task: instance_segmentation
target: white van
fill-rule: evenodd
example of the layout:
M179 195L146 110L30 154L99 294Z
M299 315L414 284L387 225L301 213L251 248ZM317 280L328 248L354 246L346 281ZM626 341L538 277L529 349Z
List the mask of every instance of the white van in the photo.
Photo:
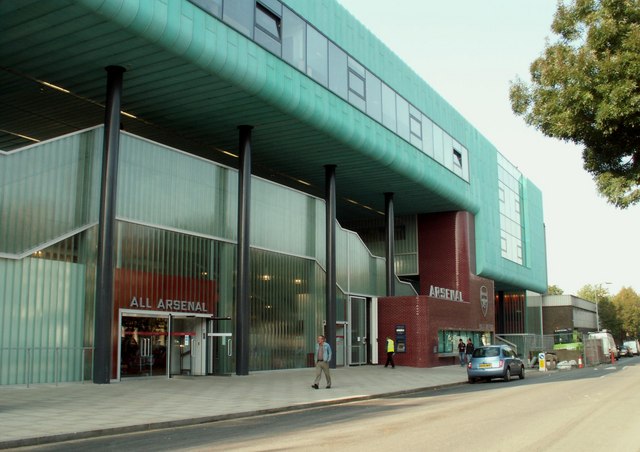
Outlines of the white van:
M636 356L640 354L640 344L638 340L636 339L637 340L632 340L624 341L623 344L624 345L629 347L634 355L636 355Z
M600 357L600 361L603 362L609 357L613 354L616 359L618 358L618 352L616 344L614 339L612 335L608 331L604 330L597 332L590 332L588 335L588 339L592 340L596 340L601 353Z

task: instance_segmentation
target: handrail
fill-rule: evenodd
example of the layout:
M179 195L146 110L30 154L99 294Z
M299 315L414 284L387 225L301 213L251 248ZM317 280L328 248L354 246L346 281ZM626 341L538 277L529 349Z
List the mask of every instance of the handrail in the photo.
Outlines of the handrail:
M89 351L89 360L94 348L92 347L0 347L0 367L5 366L9 371L0 375L0 385L24 383L28 389L34 381L34 375L39 375L38 383L53 383L57 386L61 382L71 382L76 381L84 383L86 356ZM91 378L93 377L93 365L90 360ZM39 357L37 362L35 361L37 356Z
M514 343L513 343L502 337L496 334L494 337L495 339L500 341L512 347L516 353L517 355L517 350L518 346Z

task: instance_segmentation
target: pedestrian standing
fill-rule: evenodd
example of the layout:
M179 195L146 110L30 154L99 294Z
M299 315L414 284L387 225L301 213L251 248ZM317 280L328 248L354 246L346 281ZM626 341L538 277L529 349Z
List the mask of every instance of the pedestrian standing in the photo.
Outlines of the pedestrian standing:
M384 367L386 368L390 363L393 369L394 367L395 369L395 363L393 357L395 353L395 344L393 340L388 336L386 338L386 343L387 359Z
M324 373L327 385L326 386L327 389L331 388L331 379L329 366L332 356L331 346L326 341L325 336L320 335L317 339L317 343L315 347L315 363L316 375L314 383L312 386L315 389L319 389L319 384L322 373Z
M460 366L463 367L465 363L466 346L462 338L459 339L458 348L460 362Z
M468 338L465 349L466 354L467 358L467 362L468 364L471 360L472 355L474 350L474 346L471 340L471 338Z

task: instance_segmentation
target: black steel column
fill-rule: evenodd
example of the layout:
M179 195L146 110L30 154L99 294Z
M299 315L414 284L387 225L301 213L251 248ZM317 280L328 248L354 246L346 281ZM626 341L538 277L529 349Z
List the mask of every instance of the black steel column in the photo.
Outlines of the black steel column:
M393 193L388 192L384 194L385 196L385 213L386 223L385 227L386 257L386 278L387 296L395 296L395 250L394 235L395 227L393 203Z
M336 346L336 241L336 184L335 179L336 165L325 165L325 191L326 213L326 269L327 273L326 278L326 339L334 351L330 364L330 368L336 368L336 358L335 354Z
M251 172L252 168L251 157L251 134L252 126L244 125L238 127L239 131L239 174L238 197L238 222L237 233L238 237L237 254L237 268L236 285L237 289L236 310L236 375L248 375L249 369L250 286L249 282L250 270L250 209L251 187Z
M115 214L119 147L121 102L124 68L117 66L107 66L107 87L105 116L99 222L98 227L97 274L96 288L93 373L93 382L97 384L109 384L111 377L112 343L113 295L114 271L113 242L115 227Z

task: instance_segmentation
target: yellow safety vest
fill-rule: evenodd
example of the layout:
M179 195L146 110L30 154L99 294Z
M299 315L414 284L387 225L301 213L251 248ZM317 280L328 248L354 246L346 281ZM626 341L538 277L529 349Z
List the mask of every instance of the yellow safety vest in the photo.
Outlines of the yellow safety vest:
M391 339L387 339L387 352L395 352L394 343L395 342Z

